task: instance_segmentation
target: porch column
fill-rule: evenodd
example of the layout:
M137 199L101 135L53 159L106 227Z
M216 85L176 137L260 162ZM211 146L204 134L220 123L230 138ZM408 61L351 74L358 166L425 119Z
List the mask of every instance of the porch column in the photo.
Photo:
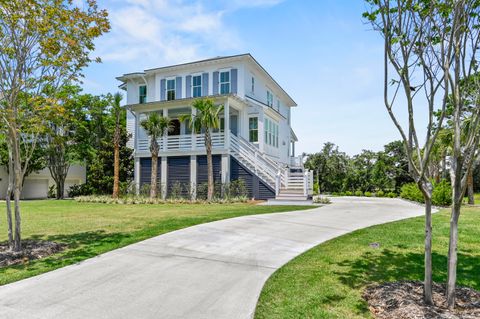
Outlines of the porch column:
M292 157L295 157L295 143L296 142L292 141Z
M139 157L135 157L134 164L134 172L135 186L135 190L137 197L140 193L140 159Z
M162 199L166 199L167 193L167 174L168 170L167 164L168 166L167 158L166 156L162 156L161 159L161 195Z
M194 200L196 199L196 191L197 171L197 157L196 155L192 155L190 158L190 189L191 199Z
M230 115L229 108L230 110L229 103L228 97L227 99L224 106L224 145L225 149L229 150L230 148L230 118L229 113Z
M228 184L230 181L230 155L228 154L222 154L221 157L221 181L223 185Z
M167 150L167 145L168 133L169 132L165 131L163 137L162 136L162 141L163 145L161 149L166 152ZM163 117L168 117L168 109L164 108L166 109L163 109ZM163 170L163 165L162 168ZM163 176L162 177L163 179Z
M197 133L194 128L192 128L191 133L191 141L192 145L191 146L192 150L195 150L196 148L196 139ZM192 120L193 120L197 113L197 112L196 108L192 107L191 108L191 112ZM190 125L190 123L187 123L187 125Z

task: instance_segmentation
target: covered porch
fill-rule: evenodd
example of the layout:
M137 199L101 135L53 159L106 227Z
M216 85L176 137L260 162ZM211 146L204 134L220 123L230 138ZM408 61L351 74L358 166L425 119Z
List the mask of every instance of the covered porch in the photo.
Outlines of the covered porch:
M137 156L142 156L149 155L150 138L141 127L140 122L147 118L150 112L156 112L163 116L168 117L172 120L173 127L171 131L161 138L156 141L159 143L161 155L174 156L182 153L195 154L200 154L205 152L204 139L204 129L200 132L192 132L188 122L183 122L180 120L182 116L187 114L196 115L196 109L191 106L195 99L183 99L174 101L162 102L155 102L135 105L131 108L136 114L137 119L135 130L135 147ZM230 135L243 137L248 136L248 123L247 104L233 96L222 96L214 98L215 105L223 105L223 110L220 116L220 128L211 132L213 149L215 153L222 153L228 151L230 144Z

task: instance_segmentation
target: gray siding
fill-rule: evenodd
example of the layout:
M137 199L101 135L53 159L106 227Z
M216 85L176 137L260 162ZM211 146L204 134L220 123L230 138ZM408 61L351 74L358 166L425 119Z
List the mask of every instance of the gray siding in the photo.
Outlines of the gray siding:
M200 185L208 182L208 173L207 160L207 156L203 155L204 156L197 156L197 177L196 181L197 185ZM221 155L214 155L212 156L214 179L214 183L221 183Z
M151 158L140 158L140 185L149 184L151 183L151 170L152 162ZM161 158L158 158L157 175L157 183L160 183L161 179Z
M263 200L275 197L275 192L273 188L265 183L261 180L252 172L233 157L231 155L230 160L230 168L231 172L230 177L231 181L243 179L248 193L248 197Z
M182 189L181 196L188 196L190 189L190 156L184 156L180 157L167 157L167 196L169 196L171 192L172 188L176 183L180 183L182 185Z

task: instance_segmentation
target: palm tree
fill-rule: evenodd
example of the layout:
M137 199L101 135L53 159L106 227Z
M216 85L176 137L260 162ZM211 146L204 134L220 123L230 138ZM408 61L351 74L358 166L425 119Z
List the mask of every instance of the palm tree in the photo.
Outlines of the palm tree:
M180 117L180 121L187 121L192 130L197 133L204 129L204 140L207 156L208 183L207 200L211 200L213 198L214 188L213 173L212 148L211 131L220 128L220 123L219 114L223 111L223 106L219 105L220 106L215 105L212 99L204 98L195 100L192 104L192 107L196 109L197 113L196 115L187 114Z
M122 98L122 94L118 92L114 94L113 100L112 111L115 118L115 129L113 142L114 144L114 174L113 189L112 198L118 198L119 194L119 179L120 161L119 157L120 141L121 136L120 131L120 118L122 113L122 109L120 105Z
M151 174L150 195L152 199L157 197L157 171L159 148L158 144L157 139L163 136L173 128L171 119L167 117L160 116L158 113L152 112L147 119L143 120L140 124L142 127L150 137L151 140L150 145L150 150L152 158Z

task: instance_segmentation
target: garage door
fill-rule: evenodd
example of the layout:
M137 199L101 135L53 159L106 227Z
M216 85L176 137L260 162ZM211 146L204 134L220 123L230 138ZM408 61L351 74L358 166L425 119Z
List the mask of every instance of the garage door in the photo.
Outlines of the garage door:
M27 179L24 184L24 186L22 192L22 199L34 199L47 198L48 190L48 179Z

